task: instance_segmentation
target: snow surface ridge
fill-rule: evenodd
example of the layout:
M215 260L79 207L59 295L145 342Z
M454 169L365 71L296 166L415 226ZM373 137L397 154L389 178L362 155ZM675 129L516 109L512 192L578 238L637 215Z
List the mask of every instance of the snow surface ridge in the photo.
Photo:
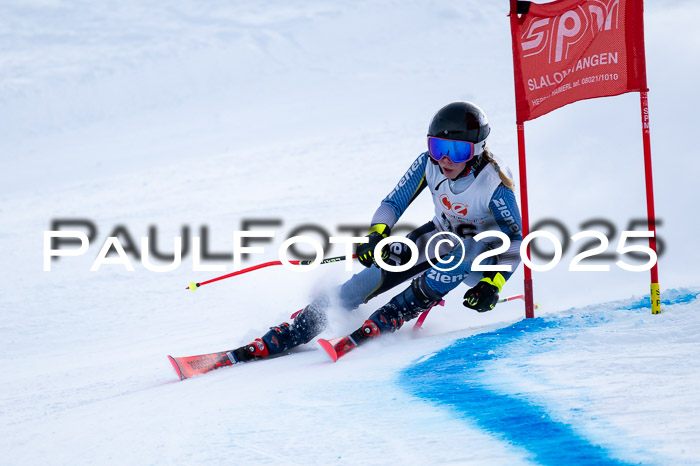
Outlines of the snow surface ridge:
M700 320L697 315L700 306L697 289L667 290L662 300L666 312L659 316L650 316L649 297L593 305L531 320L523 320L507 327L462 339L427 358L422 358L399 374L398 383L411 394L448 408L459 417L504 440L529 452L529 459L541 464L605 464L654 463L665 464L697 460L700 451L692 446L697 440L698 423L683 414L697 397L687 388L689 368L672 361L687 360L686 353L693 354ZM655 352L660 342L669 364L659 362L657 357L645 357L644 352ZM650 397L650 386L654 393L664 393L664 397Z

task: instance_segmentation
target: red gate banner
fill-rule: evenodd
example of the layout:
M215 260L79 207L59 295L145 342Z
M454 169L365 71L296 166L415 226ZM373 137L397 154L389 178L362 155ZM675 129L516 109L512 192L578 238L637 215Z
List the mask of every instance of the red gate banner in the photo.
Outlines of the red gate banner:
M511 0L511 28L514 65L517 121L521 123L536 118L565 105L584 99L616 95L633 91L647 91L644 45L643 18L643 0L561 0L543 4Z

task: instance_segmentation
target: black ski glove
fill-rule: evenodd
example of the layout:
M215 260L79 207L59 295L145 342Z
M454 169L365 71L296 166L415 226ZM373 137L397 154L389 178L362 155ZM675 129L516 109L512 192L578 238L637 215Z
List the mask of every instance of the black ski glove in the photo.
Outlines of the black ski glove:
M499 297L499 293L505 283L505 279L501 273L496 273L492 276L483 278L472 288L465 293L463 305L479 312L486 312L492 310L498 302Z
M360 263L366 267L370 267L374 264L376 265L374 254L374 249L379 242L390 235L390 228L385 224L375 224L370 229L366 236L369 238L369 243L359 244L358 245L355 252ZM388 245L382 249L381 254L382 259L385 260L389 258L389 250Z

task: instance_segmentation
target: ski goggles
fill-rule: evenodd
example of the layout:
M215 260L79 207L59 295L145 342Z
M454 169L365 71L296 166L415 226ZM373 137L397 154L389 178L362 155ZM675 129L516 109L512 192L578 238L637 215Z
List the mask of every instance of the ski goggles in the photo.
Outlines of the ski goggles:
M434 160L438 161L446 156L454 163L460 163L470 161L474 156L483 153L486 140L476 143L465 141L444 139L431 136L427 137L428 142L429 154Z

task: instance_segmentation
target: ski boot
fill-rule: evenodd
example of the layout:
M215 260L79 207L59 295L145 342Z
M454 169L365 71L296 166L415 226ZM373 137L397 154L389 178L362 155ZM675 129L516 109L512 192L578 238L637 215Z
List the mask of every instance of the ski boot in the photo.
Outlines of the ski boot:
M261 337L248 344L233 351L233 355L237 362L246 362L280 354L302 344L308 343L327 327L327 318L325 311L329 304L328 297L320 297L294 315L294 319L291 324L285 322L272 328Z

